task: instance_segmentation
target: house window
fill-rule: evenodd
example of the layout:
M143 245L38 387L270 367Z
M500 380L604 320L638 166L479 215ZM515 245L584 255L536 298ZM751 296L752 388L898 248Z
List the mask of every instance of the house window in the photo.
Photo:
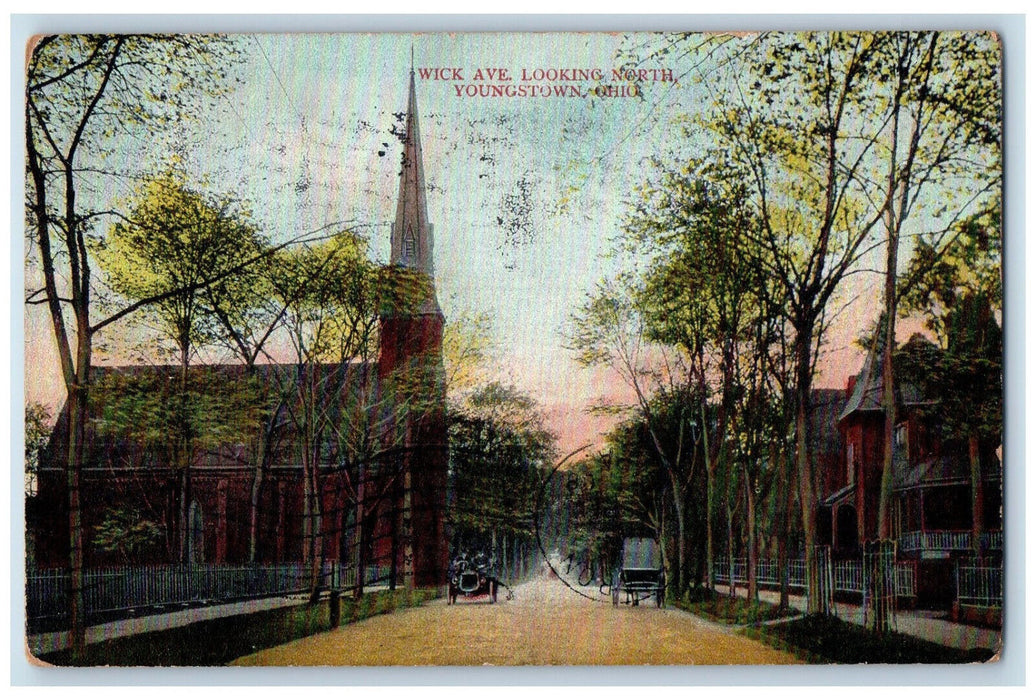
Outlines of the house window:
M896 448L906 448L908 436L906 423L902 423L895 428L894 438L894 444Z
M854 443L850 442L847 447L846 466L846 484L853 484L855 480L855 471L854 467L855 459L855 447Z

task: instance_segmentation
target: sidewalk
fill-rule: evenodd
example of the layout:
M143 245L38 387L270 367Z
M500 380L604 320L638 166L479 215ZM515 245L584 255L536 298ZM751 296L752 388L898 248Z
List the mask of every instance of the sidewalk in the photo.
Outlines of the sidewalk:
M88 627L86 631L86 643L90 644L136 634L159 631L184 626L201 621L286 607L303 603L309 597L304 594L243 601L219 605L188 608L174 612L167 612L127 619L123 619ZM27 653L38 656L70 647L69 630L29 635L26 641Z
M940 612L921 610L899 610L896 614L894 630L904 634L946 646L965 650L976 648L988 649L998 652L1001 644L1001 631L954 622L944 619L939 619ZM835 614L841 619L859 625L864 625L864 611L860 605L838 602L834 603ZM807 607L805 596L791 595L788 600L792 608L804 612ZM759 595L761 600L775 604L779 603L779 591L760 590ZM744 587L738 586L737 595L746 596L746 591ZM730 590L725 586L717 586L717 590L724 592Z

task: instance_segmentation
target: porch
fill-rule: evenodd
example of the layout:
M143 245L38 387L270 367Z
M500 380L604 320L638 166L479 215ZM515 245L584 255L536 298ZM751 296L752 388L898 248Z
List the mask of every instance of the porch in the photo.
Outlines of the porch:
M898 538L899 552L921 558L945 558L957 554L966 554L973 551L973 539L971 530L919 530L902 533ZM981 532L980 544L982 552L1003 552L1003 531Z

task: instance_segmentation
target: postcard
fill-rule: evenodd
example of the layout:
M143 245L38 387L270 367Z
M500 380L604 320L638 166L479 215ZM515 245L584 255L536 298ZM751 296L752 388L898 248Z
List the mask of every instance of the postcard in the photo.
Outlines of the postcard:
M1000 660L1004 611L1003 326L1003 51L993 31L857 31L498 33L61 34L36 36L27 48L25 103L25 645L38 666L563 666L973 663Z

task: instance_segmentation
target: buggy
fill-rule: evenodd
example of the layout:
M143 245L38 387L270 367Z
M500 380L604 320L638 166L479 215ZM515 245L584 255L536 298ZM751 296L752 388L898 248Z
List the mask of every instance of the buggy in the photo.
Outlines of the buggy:
M623 543L621 567L614 572L611 586L612 602L616 607L620 602L620 597L625 594L624 604L636 606L643 600L655 599L656 604L659 608L664 607L666 579L659 546L653 538L626 538Z

